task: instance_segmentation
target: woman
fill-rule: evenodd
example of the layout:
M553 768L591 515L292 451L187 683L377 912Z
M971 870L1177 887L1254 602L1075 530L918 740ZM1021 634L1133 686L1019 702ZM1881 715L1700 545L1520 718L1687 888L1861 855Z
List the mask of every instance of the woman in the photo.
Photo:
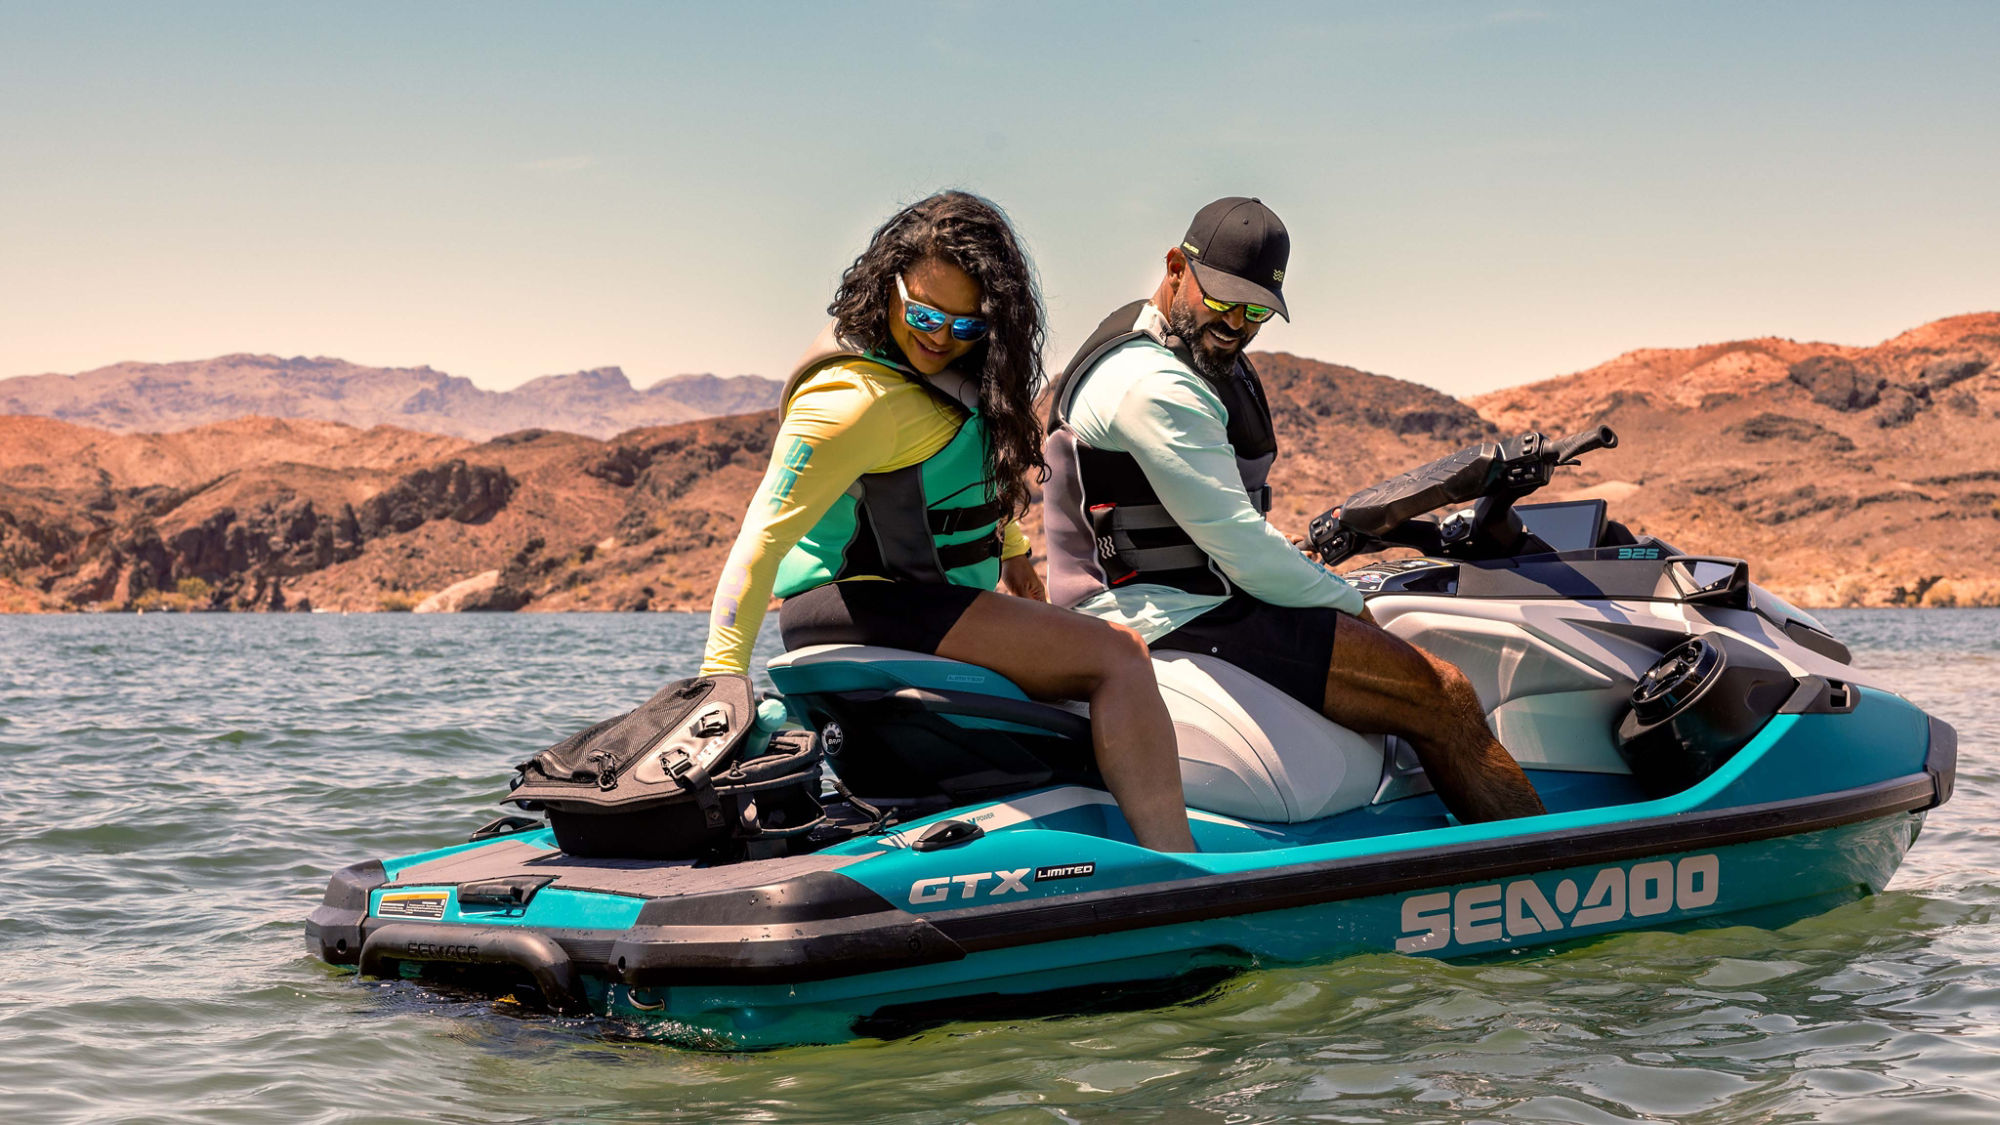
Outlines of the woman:
M839 641L912 649L997 670L1035 698L1089 700L1097 765L1141 844L1162 851L1193 851L1182 798L1174 732L1153 678L1147 647L1132 630L1050 606L1016 518L1028 504L1027 471L1045 471L1031 399L1041 379L1042 313L1030 267L1004 214L980 197L950 190L924 199L888 219L844 275L829 310L834 322L788 381L773 456L717 585L702 672L747 672L751 649L772 592L783 598L781 624L788 647Z

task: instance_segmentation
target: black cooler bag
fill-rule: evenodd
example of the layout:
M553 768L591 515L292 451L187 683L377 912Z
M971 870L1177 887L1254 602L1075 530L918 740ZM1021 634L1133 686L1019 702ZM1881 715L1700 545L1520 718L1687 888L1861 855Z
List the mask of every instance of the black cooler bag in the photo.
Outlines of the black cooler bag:
M779 730L755 757L744 756L757 748L756 700L747 677L730 674L685 680L669 685L636 710L587 728L524 762L507 801L544 810L562 851L585 858L683 859L731 859L751 850L765 855L783 851L785 841L801 837L824 818L818 799L822 755L814 733Z

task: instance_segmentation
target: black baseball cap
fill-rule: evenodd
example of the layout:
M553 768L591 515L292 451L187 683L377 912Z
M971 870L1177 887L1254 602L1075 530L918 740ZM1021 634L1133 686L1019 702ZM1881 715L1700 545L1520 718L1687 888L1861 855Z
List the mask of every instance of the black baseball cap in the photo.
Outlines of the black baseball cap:
M1281 293L1290 247L1288 232L1276 215L1258 199L1249 197L1225 197L1206 205L1195 215L1180 246L1193 269L1203 293L1215 300L1230 303L1240 302L1269 306L1289 321L1289 314Z

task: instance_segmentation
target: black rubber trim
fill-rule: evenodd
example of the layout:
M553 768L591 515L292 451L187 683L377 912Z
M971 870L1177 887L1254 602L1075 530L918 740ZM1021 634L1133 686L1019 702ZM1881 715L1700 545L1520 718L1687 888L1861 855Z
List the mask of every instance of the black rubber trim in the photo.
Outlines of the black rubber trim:
M525 908L540 890L557 880L558 876L509 875L504 877L463 883L457 887L457 899L461 909L476 907Z
M553 942L580 974L601 977L616 977L613 950L624 931L571 928L503 926L480 922L414 921L371 918L366 924L367 939L384 930L396 927L398 944L395 957L377 954L377 965L384 959L418 964L439 963L508 965L507 960L476 961L450 955L457 946L479 943L478 936L490 932L534 934ZM372 968L362 967L363 975L372 975ZM412 945L420 937L427 947Z
M580 973L563 946L547 933L514 927L472 926L398 922L380 926L368 935L359 955L359 973L374 976L394 975L385 971L392 962L437 963L482 966L508 966L528 973L549 1008L562 1014L581 1014L589 1010Z
M727 927L793 925L849 918L895 910L892 905L857 880L830 871L816 871L765 885L648 900L634 923L634 927L674 926Z
M524 928L442 922L370 921L366 943L356 941L355 949L386 943L362 959L361 972L373 975L387 962L510 965L532 973L560 953L568 970L637 985L783 983L815 980L962 959L965 952L921 918L898 908L853 879L831 872L817 872L765 886L649 901L629 930ZM526 947L493 937L526 934L547 943Z
M691 983L781 983L816 980L961 959L965 952L924 919L898 908L853 878L833 872L819 872L767 886L676 900L651 900L611 951L615 974L626 983L644 985Z
M910 845L912 850L918 852L928 852L961 845L983 837L986 832L977 824L963 820L951 819L936 822L924 830Z
M1779 707L1777 714L1838 714L1851 713L1858 702L1859 690L1847 681L1833 680L1812 673L1798 679L1796 687L1784 704Z
M1111 889L1042 902L932 913L922 916L968 953L1106 933L1391 894L1441 885L1486 881L1555 868L1607 863L1659 853L1704 849L1826 829L1936 805L1939 779L1928 772L1829 795L1589 829L1545 833L1483 845L1461 845L1295 866L1264 874L1211 876L1148 887Z
M363 927L368 915L370 892L390 882L385 867L380 860L372 859L341 868L330 877L321 905L313 910L306 921L305 938L309 953L330 964L354 964L359 956L363 943Z
M1695 606L1748 609L1748 567L1742 560L1713 556L1666 555L1653 559L1615 558L1615 549L1596 549L1492 560L1460 561L1456 593L1459 597L1520 599L1604 599L1675 602ZM1728 581L1717 587L1688 591L1676 576L1681 568L1701 562L1728 564L1733 568Z
M1795 619L1786 619L1781 630L1796 643L1809 650L1845 665L1852 665L1852 653L1844 643L1828 634L1819 631Z
M1930 744L1925 763L1925 770L1932 778L1935 790L1935 799L1931 807L1942 805L1950 799L1954 788L1957 759L1957 737L1955 728L1932 715L1929 719Z
M1089 718L1047 704L981 693L906 687L898 689L836 693L835 697L845 703L866 708L879 708L888 715L907 716L920 714L966 717L1005 722L1046 732L1057 737L1088 743L1092 737Z

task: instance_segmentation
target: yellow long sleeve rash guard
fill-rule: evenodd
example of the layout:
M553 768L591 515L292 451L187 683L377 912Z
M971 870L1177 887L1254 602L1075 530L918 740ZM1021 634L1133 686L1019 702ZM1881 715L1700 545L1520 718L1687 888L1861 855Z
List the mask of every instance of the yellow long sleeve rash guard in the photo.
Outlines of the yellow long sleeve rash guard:
M799 451L783 460L774 457L751 502L716 588L701 675L748 671L752 649L770 599L780 561L861 475L902 469L932 457L954 438L966 415L910 379L881 364L856 359L832 362L804 380L788 403L772 449ZM1004 527L1002 560L1028 554L1029 543L1016 520Z

